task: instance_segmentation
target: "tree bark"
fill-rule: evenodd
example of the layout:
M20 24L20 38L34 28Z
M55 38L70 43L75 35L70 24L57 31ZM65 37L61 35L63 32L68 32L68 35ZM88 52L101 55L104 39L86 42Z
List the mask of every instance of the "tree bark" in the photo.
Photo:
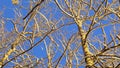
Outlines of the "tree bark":
M86 67L90 67L89 68L93 66L94 65L94 61L92 55L92 54L89 49L87 42L86 35L85 31L82 29L82 25L83 21L78 19L75 19L75 21L77 24L79 32L80 37L81 35L81 40L82 48L84 53L85 59Z

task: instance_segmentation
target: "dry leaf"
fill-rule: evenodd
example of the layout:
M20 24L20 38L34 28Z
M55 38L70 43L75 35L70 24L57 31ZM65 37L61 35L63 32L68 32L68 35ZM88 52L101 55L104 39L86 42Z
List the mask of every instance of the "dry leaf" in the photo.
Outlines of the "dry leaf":
M20 3L19 2L18 0L12 0L12 4L16 5Z

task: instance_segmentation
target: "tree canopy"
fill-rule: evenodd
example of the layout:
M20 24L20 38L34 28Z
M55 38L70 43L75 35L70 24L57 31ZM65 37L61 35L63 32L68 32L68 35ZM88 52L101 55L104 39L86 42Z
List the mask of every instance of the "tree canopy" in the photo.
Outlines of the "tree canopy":
M0 6L6 6L1 8L0 9L0 62L0 67L2 68L6 68L10 67L15 68L119 68L120 66L120 47L120 5L119 0L11 0L11 2L7 0L5 0ZM9 5L4 5L7 4Z

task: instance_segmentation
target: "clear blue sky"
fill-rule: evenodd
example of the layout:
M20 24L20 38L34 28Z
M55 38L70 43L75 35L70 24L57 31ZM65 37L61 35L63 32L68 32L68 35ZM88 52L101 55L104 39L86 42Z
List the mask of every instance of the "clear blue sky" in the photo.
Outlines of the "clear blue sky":
M3 12L3 15L1 15L5 18L14 18L12 19L16 18L14 16L14 10L12 10L16 8L15 7L11 2L11 0L1 0L0 3L0 12ZM44 44L44 42L43 42L39 44L41 46L37 46L30 51L31 53L32 54L39 58L44 58L46 56L46 52ZM68 36L67 34L68 38L67 36L68 39L72 34L77 32L77 27L74 23L74 25L68 26L61 29L61 30L65 31L63 30L68 30L69 32ZM110 31L112 26L107 26L109 27L105 27L105 31L108 37L108 41L112 40L111 39L110 36L110 32L112 31ZM54 11L56 9L52 8L53 10L52 11L54 14L54 17L56 17L57 20L58 18L59 20L60 16L62 16L60 10L58 10L54 13ZM7 21L7 23L5 23L5 24L7 31L11 31L13 29L13 25L9 22L11 21ZM98 35L102 34L102 30L100 29L96 29L98 30L93 31L93 36L94 38L97 34ZM57 59L61 54L59 51L56 55ZM45 39L47 40L47 44L51 43L50 42L48 37ZM29 11L23 11L23 13L24 17L27 13L25 13ZM106 23L109 23L109 20L105 21L102 22ZM25 6L27 6L28 2L27 0L25 3ZM64 62L65 60L65 58L61 61L63 61L62 64L66 63ZM51 6L51 5L55 7L56 6L52 4L48 4ZM94 13L93 14L91 10L91 12L90 12L92 16ZM39 38L37 39L36 40L36 41L40 39ZM67 23L69 20L66 20ZM120 25L116 25L116 26L120 26ZM79 51L82 52L82 50ZM43 10L42 12L44 13ZM111 1L113 0L109 0ZM113 15L112 17L114 17Z

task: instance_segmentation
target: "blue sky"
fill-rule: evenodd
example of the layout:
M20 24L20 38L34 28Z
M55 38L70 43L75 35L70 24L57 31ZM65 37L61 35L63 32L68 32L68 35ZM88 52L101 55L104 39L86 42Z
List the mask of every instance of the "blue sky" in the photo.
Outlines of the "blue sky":
M14 10L12 9L14 9L19 6L14 6L11 2L11 0L1 0L0 5L0 12L3 12L2 16L5 18L9 18L16 19L16 17L14 15ZM43 58L47 56L46 53L46 49L44 45L44 42L43 42L39 44L40 45L35 47L30 51L30 55L31 54L39 58ZM71 24L73 25L66 26L60 29L66 36L67 41L71 36L73 34L77 32L78 31L77 28L76 24ZM53 18L50 20L55 20L53 19L59 20L61 16L62 17L63 16L60 10L55 7L56 5L52 3L51 3L47 5L47 7L51 7L52 11L51 9L51 13L53 13ZM111 39L110 35L112 28L110 28L114 26L111 25L109 26L108 26L104 28L107 35L106 34L107 38L107 42L111 41ZM102 30L103 29L99 28L95 30L91 33L91 34L93 38L97 36L95 35L99 35L101 38L101 36L103 33L102 34ZM5 26L7 31L10 31L8 32L12 31L13 27L13 25L10 21L6 21ZM55 41L61 45L60 41L59 40L60 39L62 39L59 33L60 32L56 33L57 35L58 33L58 37L54 39L56 39L58 41ZM48 47L51 42L49 38L50 37L46 37L46 40L45 38L47 45ZM28 12L27 10L23 9L24 10L19 10L22 12L23 16L24 17ZM58 50L58 52L53 60L56 60L56 58L60 57L61 54ZM70 22L73 22L73 20L71 19L66 19L65 18L64 23ZM109 19L107 20L100 21L103 22L105 24L110 23ZM29 6L26 6L30 3L27 1L22 4L27 7ZM65 64L66 58L63 58L61 62L63 64ZM94 12L92 11L91 10L89 14L90 16L94 15ZM92 43L96 45L95 46L99 48L98 45L100 45L96 42L97 43ZM50 18L51 15L49 14L48 13L47 18ZM41 39L39 38L38 38L34 41L36 42ZM81 52L83 52L80 47L79 52L83 53ZM74 48L74 45L76 44L73 44L70 46ZM44 9L43 7L43 11L40 12L45 13ZM115 25L118 27L120 26L120 24L117 24L119 25ZM58 24L58 26L62 24L63 23L59 23L61 24ZM112 2L112 0L109 0L109 2ZM114 17L114 15L111 15L111 17ZM87 21L85 22L89 23L91 22ZM62 49L63 47L59 46L61 47L58 47ZM55 35L55 34L51 34L54 35ZM61 22L63 21L59 21ZM67 31L69 32L66 32Z

